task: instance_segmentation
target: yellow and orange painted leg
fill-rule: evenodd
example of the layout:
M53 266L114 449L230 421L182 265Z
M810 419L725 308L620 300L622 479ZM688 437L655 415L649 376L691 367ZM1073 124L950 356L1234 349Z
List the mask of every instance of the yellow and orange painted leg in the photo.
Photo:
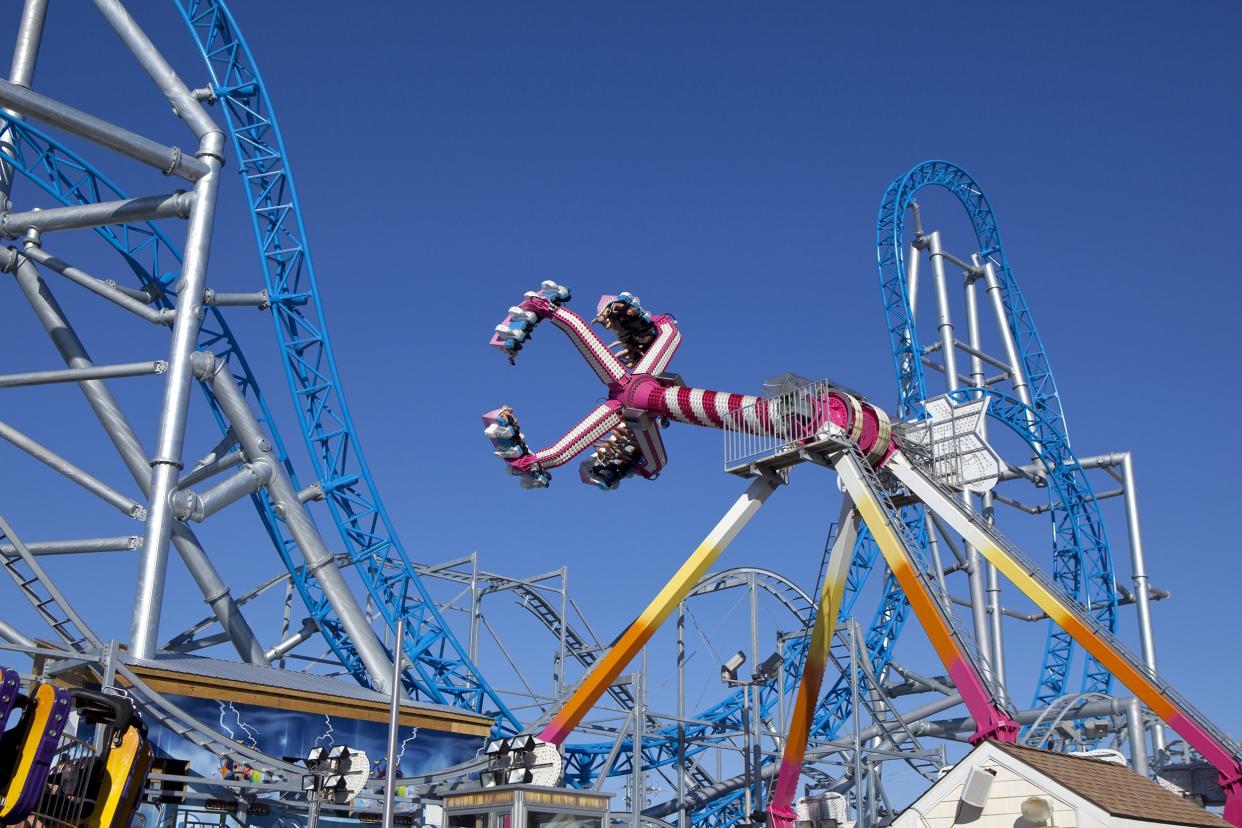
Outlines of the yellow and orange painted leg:
M922 627L976 723L976 729L971 738L972 744L990 738L1013 742L1019 728L985 682L970 653L960 643L940 602L932 595L918 570L904 541L889 521L900 519L889 515L858 464L862 461L852 453L845 453L835 461L835 467L860 516L870 530L894 577L902 589Z
M1225 818L1237 825L1242 825L1242 763L1227 744L1212 733L1212 725L1187 706L1166 694L1163 682L1149 675L1141 661L1089 620L1075 601L1036 577L1028 566L1009 552L1007 542L990 526L980 520L930 480L903 455L897 452L889 462L888 469L920 499L941 517L1067 633L1105 667L1159 717L1176 731L1220 772L1222 785L1230 795Z
M843 504L837 535L831 549L788 733L783 750L777 781L770 800L769 811L774 826L791 826L794 818L792 803L800 775L815 707L818 702L833 632L839 612L857 535L857 515L848 496Z
M729 545L778 485L779 481L761 476L753 482L640 615L628 626L604 656L596 663L564 705L540 733L538 739L559 745L579 723L627 665Z

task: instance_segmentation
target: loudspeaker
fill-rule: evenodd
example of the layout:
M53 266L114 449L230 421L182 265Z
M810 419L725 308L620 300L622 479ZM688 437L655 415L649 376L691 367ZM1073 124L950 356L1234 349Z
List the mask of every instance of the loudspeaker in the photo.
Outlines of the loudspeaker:
M982 809L986 804L995 775L994 771L978 768L972 768L964 784L961 802L978 809Z

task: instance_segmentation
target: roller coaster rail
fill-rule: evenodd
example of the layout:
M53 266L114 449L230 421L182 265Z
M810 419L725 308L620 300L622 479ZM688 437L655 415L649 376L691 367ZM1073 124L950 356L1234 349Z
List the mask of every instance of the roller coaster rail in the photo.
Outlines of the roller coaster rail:
M323 543L312 521L304 526L289 511L293 499L274 496L266 486L248 493L297 591L337 662L361 684L382 688L383 674L367 664L366 646L339 611L324 581L339 571L356 571L383 626L392 632L404 618L405 689L413 698L450 704L494 717L498 734L532 728L477 667L477 632L465 643L453 632L426 582L439 578L463 584L463 573L413 562L398 538L370 473L341 388L291 172L272 105L245 41L223 0L173 0L205 62L212 84L192 95L222 110L249 205L266 288L253 294L202 294L204 316L193 345L226 366L225 385L234 384L254 416L254 436L270 440L270 458L308 509L327 509L347 552L311 560L306 546ZM975 229L980 253L977 280L994 280L1017 356L1007 365L1013 396L989 388L949 388L957 401L989 396L992 416L1030 446L1038 478L1046 484L1054 530L1053 577L1057 585L1089 608L1101 630L1116 631L1118 592L1096 496L1069 443L1059 397L1033 319L1005 258L990 206L973 179L947 162L927 162L894 183L884 197L877 240L883 293L905 417L916 414L928 397L924 370L938 346L922 347L915 329L908 261L929 249L919 226L912 241L904 238L906 213L918 210L913 197L926 186L944 187L961 200ZM174 208L192 214L192 198L131 221L92 227L137 277L138 290L93 279L43 251L39 233L27 234L25 249L0 256L6 270L41 264L154 322L165 326L178 318L182 254L158 225ZM608 776L638 776L678 765L699 790L719 785L695 759L704 751L728 745L742 730L740 690L712 707L670 725L648 716L637 763L634 740L620 736L607 742L565 745L568 783L592 787ZM135 202L109 179L42 129L13 114L0 112L0 160L68 209ZM311 467L299 476L254 374L221 309L237 303L269 309ZM90 655L103 646L57 594L35 558L0 520L0 529L19 554L0 556L7 571L70 651ZM253 592L235 600L210 564L194 566L194 534L177 527L172 536L213 609L213 617L172 640L180 647L213 643L194 635L219 622L245 661L267 662L239 610ZM569 658L589 669L603 649L589 625L574 627L563 582L559 609L532 583L485 573L501 582L560 643L557 695ZM909 607L892 574L887 572L880 602L864 632L860 669L882 696ZM118 665L136 695L165 725L212 752L287 775L297 769L237 744L192 718ZM741 586L764 589L807 626L813 619L813 603L795 585L768 571L742 568L707 576L692 595ZM796 690L806 655L806 636L789 636L780 678L759 688L758 719L779 736L782 699ZM1074 642L1051 623L1034 706L1044 708L1066 695ZM845 669L815 707L812 743L831 744L854 711L857 691ZM935 551L935 532L921 505L900 508L900 519L926 579L943 575ZM190 474L222 473L241 427L205 376L200 385L223 437L210 462ZM863 532L855 549L839 618L848 620L876 564L877 545ZM689 817L695 826L727 826L743 817L736 788L699 802ZM194 182L209 174L208 164L187 150L142 145L151 157ZM1090 658L1081 683L1085 693L1107 693L1111 676ZM108 369L62 351L71 370L93 373L62 377L89 385ZM626 684L607 689L619 711L634 711L639 702ZM429 784L469 772L478 761L413 781ZM835 781L808 765L808 774L827 786L849 784L848 774ZM95 0L107 15L125 14L117 0ZM102 420L109 400L88 395ZM110 436L120 443L128 426L122 419ZM778 750L764 750L765 767L780 758ZM532 694L532 707L552 707ZM9 83L3 94L21 96Z

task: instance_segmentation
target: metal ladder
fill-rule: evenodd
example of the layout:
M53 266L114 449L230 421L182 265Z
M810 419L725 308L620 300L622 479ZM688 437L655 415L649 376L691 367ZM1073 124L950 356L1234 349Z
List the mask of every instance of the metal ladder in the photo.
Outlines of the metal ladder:
M830 660L842 675L848 675L848 670L855 669L862 685L858 697L858 702L882 733L882 738L897 750L902 750L902 745L909 742L917 752L923 750L922 745L896 710L878 678L873 675L873 669L867 656L865 647L861 646L863 631L852 617L845 628L835 631L829 653ZM909 766L922 776L931 780L935 780L939 768L936 764L924 758L913 755L905 759ZM851 658L850 627L854 630L858 643L858 664Z
M958 622L950 599L930 570L931 565L921 553L922 549L904 521L900 519L899 512L877 474L856 447L851 445L846 448L860 470L860 474L872 497L880 506L885 521L903 545L907 556L914 564L913 568L944 618L950 633L963 653L978 666L987 666L980 655L976 641L963 625ZM992 675L990 669L979 669L978 674L1000 710L1006 708L992 683ZM982 524L983 518L976 516Z
M103 643L72 609L66 600L4 517L0 514L0 542L7 540L15 550L12 556L0 553L0 558L6 571L33 607L71 651L82 653L98 651L103 648Z

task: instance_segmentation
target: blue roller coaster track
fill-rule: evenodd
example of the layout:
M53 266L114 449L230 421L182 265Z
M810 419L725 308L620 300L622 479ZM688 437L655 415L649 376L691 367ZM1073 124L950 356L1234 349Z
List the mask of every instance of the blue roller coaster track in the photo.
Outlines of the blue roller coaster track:
M927 394L921 349L911 308L905 263L905 224L907 212L917 193L927 187L940 187L952 193L963 206L973 226L980 255L996 266L1006 315L1030 389L1030 409L1007 399L993 406L991 416L1012 429L1026 441L1046 471L1053 536L1052 574L1056 581L1081 602L1101 625L1114 632L1117 624L1117 594L1109 544L1092 488L1070 446L1065 420L1051 368L1032 316L1004 253L996 220L983 190L963 169L942 160L919 164L889 187L881 203L877 231L877 252L884 308L899 388L899 416L918 416ZM1044 657L1032 705L1043 707L1066 692L1074 649L1073 640L1050 620ZM1113 677L1093 658L1087 657L1080 691L1108 693Z
M442 616L397 536L368 469L344 397L327 330L293 180L272 106L244 39L223 0L173 0L198 45L212 78L212 89L225 114L249 205L284 368L314 473L355 569L391 630L403 614L407 633L401 645L410 663L403 682L413 698L458 706L494 717L498 732L518 732L523 726L474 665ZM978 235L979 249L999 263L1010 322L1033 390L1032 408L994 392L992 415L1028 442L1047 469L1055 539L1053 576L1091 608L1098 621L1115 630L1116 596L1107 541L1089 484L1070 448L1052 376L1030 314L1002 252L994 218L979 188L962 170L943 162L928 162L894 183L886 193L880 215L878 249L885 308L898 375L902 416L917 412L927 393L908 301L902 247L905 210L920 188L939 184L954 193L967 209ZM126 197L119 187L47 134L24 122L0 118L14 133L13 166L63 205ZM305 571L280 518L265 495L253 497L257 511L296 588L335 655L360 684L371 684L360 658L311 573ZM180 254L165 235L151 223L103 227L96 230L123 258L142 285L159 285L163 307L175 305ZM211 307L197 344L226 362L272 436L277 455L297 481L297 475L259 385L220 310ZM886 573L882 596L863 639L876 672L888 665L910 609L894 579ZM633 770L632 746L624 744L611 767L604 768L611 743L568 745L566 779L572 784L588 786L602 773L625 775ZM685 733L691 757L741 727L742 698L739 691L692 718L703 723ZM1059 629L1051 627L1035 703L1043 705L1064 693L1074 645ZM814 738L833 739L851 714L849 679L842 675L822 697L813 720ZM848 617L878 561L875 543L864 532L856 546L840 616ZM664 728L645 736L641 764L648 769L673 765L678 758L676 729ZM734 791L696 810L693 823L711 828L733 824L741 817L741 793ZM795 692L805 656L805 641L791 640L781 680L786 694ZM1106 693L1112 678L1094 662L1088 662L1082 690ZM927 534L922 508L906 507L902 515L924 548ZM763 716L773 714L780 692L774 682L760 690ZM227 427L208 388L202 388L223 432Z

